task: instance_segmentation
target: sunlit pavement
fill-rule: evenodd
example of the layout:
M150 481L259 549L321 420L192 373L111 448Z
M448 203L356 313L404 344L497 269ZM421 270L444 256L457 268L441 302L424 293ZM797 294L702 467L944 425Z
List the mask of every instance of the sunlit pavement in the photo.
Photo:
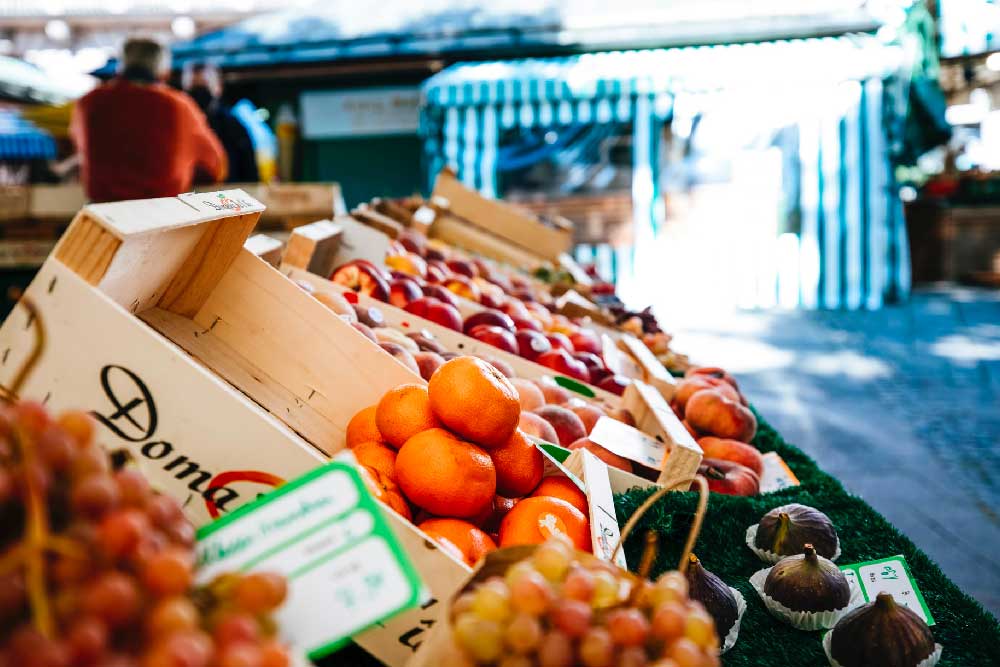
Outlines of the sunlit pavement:
M811 455L822 467L871 504L926 551L958 585L1000 617L1000 292L950 287L919 290L909 303L875 312L743 312L725 315L692 312L684 322L663 314L660 319L676 332L674 347L689 354L695 362L726 367L734 372L751 401L785 438Z

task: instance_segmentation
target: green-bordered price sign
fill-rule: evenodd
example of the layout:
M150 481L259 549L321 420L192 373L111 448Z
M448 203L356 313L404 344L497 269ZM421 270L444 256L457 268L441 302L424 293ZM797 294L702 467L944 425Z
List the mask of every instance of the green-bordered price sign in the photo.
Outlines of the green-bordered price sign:
M881 592L886 592L892 595L896 603L905 606L922 617L928 626L933 626L935 622L917 585L910 572L904 556L898 555L882 559L840 566L840 570L845 574L852 588L860 588L865 602L871 601Z
M378 506L368 492L352 464L335 461L310 472L199 530L197 548L200 584L226 572L256 570L285 574L289 584L288 598L276 616L283 640L313 660L340 648L353 635L419 602L422 584L414 568L393 535Z

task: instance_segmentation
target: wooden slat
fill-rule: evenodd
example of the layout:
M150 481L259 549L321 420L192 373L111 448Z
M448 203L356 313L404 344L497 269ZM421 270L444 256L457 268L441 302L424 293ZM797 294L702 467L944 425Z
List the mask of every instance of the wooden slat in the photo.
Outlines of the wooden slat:
M530 271L545 262L543 258L452 216L438 216L430 228L429 237L439 239L463 249Z
M170 282L159 301L159 307L186 317L193 317L203 305L221 278L225 274L236 257L243 249L243 245L259 218L259 212L216 220L204 224L206 228L194 249Z
M285 244L281 240L265 234L255 234L247 239L243 246L249 251L262 259L275 268L280 264Z
M663 464L658 482L670 488L687 489L696 474L702 458L702 451L700 447L666 403L658 391L643 382L634 382L626 387L623 396L623 406L630 410L635 418L639 430L651 435L667 446L669 453Z
M630 334L623 334L618 341L619 347L628 353L642 369L644 374L644 381L657 389L666 401L672 400L676 387L677 381L666 369L644 343Z
M340 247L344 230L342 226L326 220L295 228L289 237L281 263L303 269L322 276L329 276L334 266L334 262Z
M109 231L85 214L81 213L77 217L55 249L55 257L90 284L95 285L103 278L116 252L121 244L121 240L117 238Z

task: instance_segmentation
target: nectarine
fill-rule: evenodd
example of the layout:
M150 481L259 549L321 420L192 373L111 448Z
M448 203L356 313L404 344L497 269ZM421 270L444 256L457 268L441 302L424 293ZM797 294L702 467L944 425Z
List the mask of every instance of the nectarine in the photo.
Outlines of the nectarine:
M533 412L547 421L555 429L561 446L567 447L575 441L585 437L587 433L582 420L573 412L567 408L555 405L545 405Z
M530 411L542 406L545 402L544 396L542 392L534 383L529 380L520 378L510 378L510 381L518 392L520 405L522 411L526 410Z
M746 442L750 442L756 433L757 423L754 414L739 402L725 395L717 389L697 391L688 401L685 411L685 420L697 431L704 434Z
M725 460L739 463L751 469L759 476L763 474L763 461L760 453L754 446L735 440L719 438L712 436L699 438L698 443L701 447L706 458Z
M520 415L518 428L525 433L552 444L559 444L558 435L550 423L538 415L527 411L522 411Z

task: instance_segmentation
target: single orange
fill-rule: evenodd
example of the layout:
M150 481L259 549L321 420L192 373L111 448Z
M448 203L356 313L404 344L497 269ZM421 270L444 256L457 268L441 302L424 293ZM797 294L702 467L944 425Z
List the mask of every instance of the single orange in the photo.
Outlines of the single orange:
M496 544L486 533L470 523L459 519L443 518L434 518L425 521L418 525L419 529L436 541L455 546L460 552L465 563L471 567L475 566L486 554L496 549Z
M570 479L561 475L552 475L542 479L540 483L531 494L532 498L544 496L557 498L568 502L586 516L589 510L586 494Z
M431 407L434 413L448 428L464 438L486 448L498 447L506 442L517 427L520 414L519 396L513 385L496 368L480 359L468 355L447 361L432 376L428 386Z
M346 431L346 447L352 448L361 443L372 441L382 441L383 438L376 425L375 417L376 413L376 406L373 405L363 409L354 415L348 423Z
M383 503L399 514L408 521L412 521L412 513L410 507L396 483L371 466L358 465L358 472L375 499Z
M516 429L505 444L488 452L496 468L497 494L508 497L519 497L530 493L538 484L542 477L544 465L542 453L527 437L520 429Z
M416 384L403 384L392 389L383 396L376 407L375 422L378 430L387 443L398 449L410 438L418 433L441 425L432 412L427 390L424 386Z
M501 523L499 533L499 543L501 547L526 544L540 544L552 538L564 539L571 543L575 548L584 551L590 551L591 541L587 516L568 502L555 497L541 496L522 499L509 511Z
M359 464L376 469L390 479L395 481L395 469L396 451L381 442L371 441L358 444L352 451Z
M397 483L411 502L436 516L466 518L476 516L491 503L496 489L496 472L492 461L487 453L474 445L459 439L445 429L431 428L408 439L398 453L395 467Z

